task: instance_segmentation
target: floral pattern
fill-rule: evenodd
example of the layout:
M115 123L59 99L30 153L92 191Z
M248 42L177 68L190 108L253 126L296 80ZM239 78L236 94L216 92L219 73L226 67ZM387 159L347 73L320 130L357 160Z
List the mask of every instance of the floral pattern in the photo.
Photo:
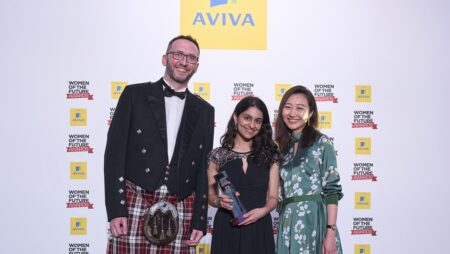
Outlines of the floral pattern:
M320 194L322 197L322 201L304 201L288 203L283 207L279 208L279 231L277 242L277 254L321 254L322 250L322 242L326 232L326 202L328 197L336 195L340 200L343 196L338 174L337 167L335 150L332 141L325 135L322 134L313 145L305 150L299 151L294 155L292 146L287 154L282 157L280 174L282 179L279 198L281 204L283 199L295 196L311 195ZM340 242L339 233L336 231L336 239L337 253L342 254L342 250Z

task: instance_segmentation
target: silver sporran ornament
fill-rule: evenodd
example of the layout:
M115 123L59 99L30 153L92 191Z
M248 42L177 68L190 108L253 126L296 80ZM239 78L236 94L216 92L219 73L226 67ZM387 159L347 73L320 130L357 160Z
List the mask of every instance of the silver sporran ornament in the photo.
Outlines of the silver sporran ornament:
M173 241L176 237L178 232L178 222L179 218L177 210L175 206L167 201L161 200L149 207L147 214L145 216L144 233L146 237L149 242L158 246L166 245Z

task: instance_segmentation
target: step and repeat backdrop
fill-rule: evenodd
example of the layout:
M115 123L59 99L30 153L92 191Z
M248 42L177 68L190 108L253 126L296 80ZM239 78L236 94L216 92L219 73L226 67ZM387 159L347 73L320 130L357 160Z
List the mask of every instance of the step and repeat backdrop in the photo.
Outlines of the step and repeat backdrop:
M199 70L190 81L189 90L215 106L215 126L214 147L220 146L219 140L237 102L246 96L258 96L266 103L273 123L278 114L278 105L284 93L293 85L304 85L313 92L319 107L320 130L334 141L344 197L339 204L338 223L345 253L365 254L376 253L437 253L438 248L427 241L443 242L444 228L430 230L441 223L438 216L450 211L446 205L424 222L427 204L434 204L434 210L450 194L443 181L450 176L437 162L410 162L424 157L445 159L439 146L444 147L450 135L446 134L438 141L421 136L422 128L429 135L448 126L447 121L436 123L445 105L445 94L450 94L445 66L449 66L448 36L443 32L450 22L443 12L449 5L443 1L428 4L424 2L358 1L193 0L139 1L56 1L46 0L23 7L13 3L4 10L3 19L16 23L2 27L8 36L3 49L6 59L23 71L11 71L6 80L15 80L32 92L21 95L31 104L18 107L20 114L35 107L42 117L36 125L46 141L33 146L34 162L15 156L8 159L7 166L16 165L14 181L6 182L4 195L18 188L24 188L16 196L30 201L20 202L11 194L1 204L20 203L1 215L21 216L20 222L6 221L13 234L4 234L9 241L5 253L42 253L89 254L105 252L108 226L104 204L103 159L107 131L122 91L129 84L159 80L164 71L161 61L169 40L179 34L189 34L198 39L201 49ZM198 254L209 254L215 208L208 208L208 233L196 249ZM277 233L278 213L272 212L274 238ZM22 227L36 228L22 236L22 231L16 228L17 222ZM426 96L427 88L434 89L434 98ZM24 124L26 120L11 116L17 123ZM18 97L5 99L14 106ZM19 95L18 88L10 88L13 95ZM14 69L5 61L3 66L10 71ZM430 190L430 194L421 197L422 191ZM440 145L429 151L423 147ZM425 62L435 65L420 66Z

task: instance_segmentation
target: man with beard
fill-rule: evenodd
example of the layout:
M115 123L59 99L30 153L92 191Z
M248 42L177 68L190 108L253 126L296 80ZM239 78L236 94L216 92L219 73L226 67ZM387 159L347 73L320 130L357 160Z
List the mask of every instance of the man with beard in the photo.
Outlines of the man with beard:
M189 80L197 70L200 50L197 41L190 36L179 35L170 41L166 52L162 57L162 64L166 67L164 75L159 81L130 85L125 88L118 102L108 133L104 166L106 205L110 230L107 253L195 253L195 247L206 232L207 224L207 155L212 148L214 125L214 108L199 97L191 93L187 88Z

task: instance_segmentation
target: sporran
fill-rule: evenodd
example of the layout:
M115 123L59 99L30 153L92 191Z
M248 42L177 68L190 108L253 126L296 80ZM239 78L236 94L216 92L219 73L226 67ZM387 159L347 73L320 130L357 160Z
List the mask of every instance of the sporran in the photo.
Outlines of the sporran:
M179 219L178 212L175 206L169 202L165 200L160 200L154 204L150 207L145 215L144 234L149 242L158 246L166 245L173 241L176 237L178 232Z

